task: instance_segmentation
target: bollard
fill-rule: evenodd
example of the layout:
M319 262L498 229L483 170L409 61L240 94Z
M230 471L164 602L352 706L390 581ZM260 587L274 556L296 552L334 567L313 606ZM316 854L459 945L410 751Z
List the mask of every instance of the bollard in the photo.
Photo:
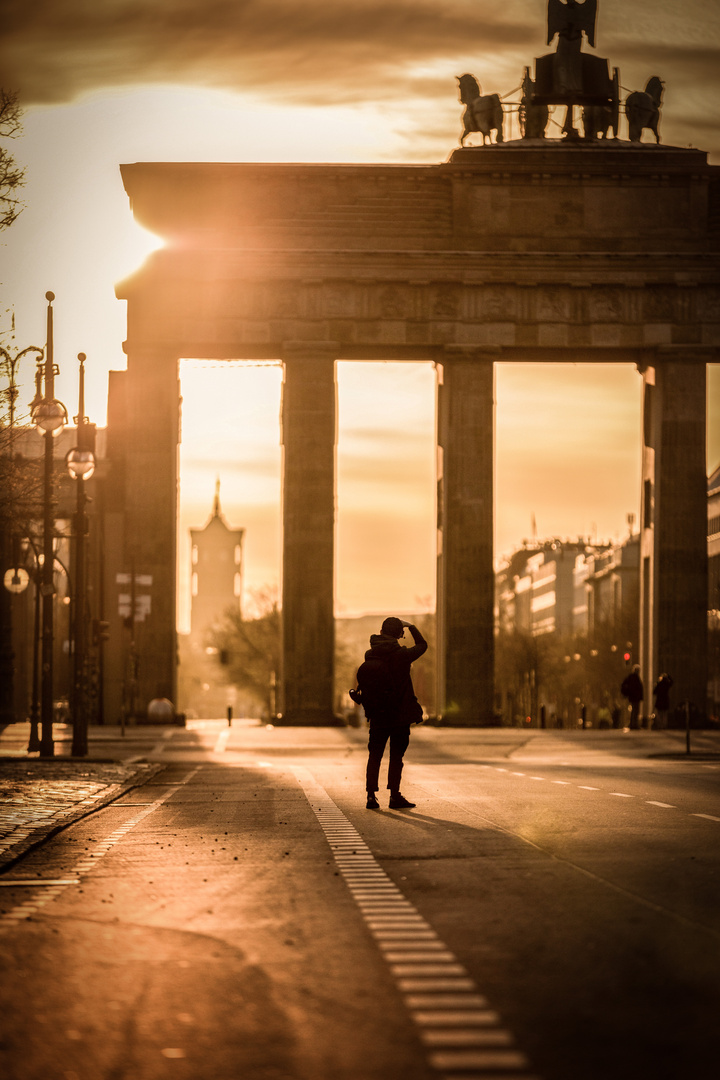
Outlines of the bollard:
M689 700L685 702L685 716L686 738L686 754L690 755L691 751L690 736L690 702Z
M540 709L540 725L541 729L546 729L546 710L545 705L542 705Z
M586 731L587 725L587 708L584 703L581 710L582 724L582 729Z
M227 717L228 727L231 727L233 710L230 704L227 708Z

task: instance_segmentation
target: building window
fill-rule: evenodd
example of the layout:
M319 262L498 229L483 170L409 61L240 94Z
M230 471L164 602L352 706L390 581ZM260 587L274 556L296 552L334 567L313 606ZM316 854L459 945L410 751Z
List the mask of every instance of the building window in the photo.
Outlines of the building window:
M653 522L653 509L652 482L649 478L644 481L643 494L643 526L647 528L652 526Z

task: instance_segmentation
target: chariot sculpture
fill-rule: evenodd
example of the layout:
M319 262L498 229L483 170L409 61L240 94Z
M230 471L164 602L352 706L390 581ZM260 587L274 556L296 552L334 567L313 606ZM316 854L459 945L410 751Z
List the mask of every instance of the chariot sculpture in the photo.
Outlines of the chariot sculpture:
M565 123L562 130L566 139L581 139L581 133L575 128L575 107L582 110L582 137L586 140L617 138L621 108L619 70L615 68L610 76L608 60L582 51L583 37L593 49L596 41L597 0L548 0L547 19L547 42L549 46L557 38L556 52L535 59L535 79L527 66L524 70L518 114L522 139L545 139L550 105L566 105ZM492 141L493 131L497 143L503 143L503 106L498 94L484 95L474 75L466 74L458 78L461 101L465 106L460 144L464 148L466 137L472 132L482 132L484 146ZM630 142L640 142L643 130L650 130L659 144L658 126L663 89L662 79L654 75L643 90L630 93L625 103Z

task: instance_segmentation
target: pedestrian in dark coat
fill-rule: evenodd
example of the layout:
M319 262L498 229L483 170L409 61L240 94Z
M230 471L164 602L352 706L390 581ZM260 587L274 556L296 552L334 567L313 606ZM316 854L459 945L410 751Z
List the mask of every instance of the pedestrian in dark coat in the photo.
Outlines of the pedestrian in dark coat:
M644 689L640 674L640 666L636 664L633 667L631 672L623 681L621 685L621 692L628 700L630 704L630 729L637 730L639 726L639 716L640 706L644 699Z
M390 752L388 772L389 804L392 809L411 808L415 805L402 796L400 788L404 754L408 746L411 724L422 722L422 709L414 693L410 671L412 663L426 652L427 643L416 626L393 616L383 621L380 634L370 636L370 647L357 673L358 689L352 696L358 695L370 724L368 748L369 753L366 774L367 809L378 809L379 805L376 795L379 785L379 769L386 745L390 741ZM405 629L409 630L414 642L410 648L399 645Z
M654 687L653 692L655 699L655 718L654 727L658 730L663 730L667 728L667 720L670 707L670 691L673 684L672 678L666 673L662 673Z

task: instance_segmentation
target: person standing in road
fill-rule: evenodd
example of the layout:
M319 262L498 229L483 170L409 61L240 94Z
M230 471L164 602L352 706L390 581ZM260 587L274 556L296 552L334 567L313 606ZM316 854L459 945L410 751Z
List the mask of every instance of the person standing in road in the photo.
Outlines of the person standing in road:
M662 673L654 687L653 692L655 699L655 716L654 727L658 730L663 730L667 728L667 720L670 703L669 697L671 688L673 684L672 678L666 673Z
M427 643L416 626L390 616L382 623L380 635L371 635L370 647L357 673L358 690L350 692L353 700L362 704L369 723L368 759L366 773L367 809L378 809L379 770L385 749L389 740L390 750L388 771L389 805L391 809L412 808L416 805L405 799L400 790L404 753L409 745L410 725L422 722L422 709L415 695L410 672L412 663L426 652ZM414 642L410 648L399 645L405 629L409 630Z
M644 687L640 675L640 666L636 663L630 672L623 681L621 685L621 692L630 704L630 730L637 730L639 726L639 715L640 707L644 699Z

